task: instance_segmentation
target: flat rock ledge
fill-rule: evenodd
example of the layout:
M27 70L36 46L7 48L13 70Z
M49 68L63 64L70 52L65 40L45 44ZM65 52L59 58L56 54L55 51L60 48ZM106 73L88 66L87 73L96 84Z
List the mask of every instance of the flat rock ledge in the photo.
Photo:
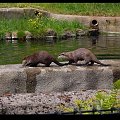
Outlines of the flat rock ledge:
M59 66L53 64L52 63L50 67L42 67L44 66L36 67L24 67L23 68L21 64L7 65L0 65L0 96L2 96L5 94L25 93L31 93L50 92L62 92L66 91L67 92L71 91L88 90L108 89L111 90L113 87L113 83L119 79L120 79L120 60L101 60L101 62L106 64L110 64L113 66L101 66L96 64L93 66L73 66L75 65Z
M102 91L107 92L108 94L112 91L108 90L87 90L85 91L80 91L64 92L60 92L42 93L35 93L17 94L13 94L9 96L1 97L0 98L0 114L47 114L45 113L53 114L57 111L58 112L63 112L60 106L63 105L66 107L76 108L74 101L77 100L86 100L92 97L97 93L95 92ZM119 100L120 98L120 93L119 95Z

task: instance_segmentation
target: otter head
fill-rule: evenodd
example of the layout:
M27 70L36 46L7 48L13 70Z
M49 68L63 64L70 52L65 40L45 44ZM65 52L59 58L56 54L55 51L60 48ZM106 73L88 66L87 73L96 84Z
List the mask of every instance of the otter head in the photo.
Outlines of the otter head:
M64 53L59 54L58 59L66 60L70 60L69 59L67 55L67 53L63 52Z
M27 62L28 61L24 60L22 62L22 67L26 66Z
M26 58L24 58L22 62L22 67L24 67L30 64L31 62L31 60L29 60Z

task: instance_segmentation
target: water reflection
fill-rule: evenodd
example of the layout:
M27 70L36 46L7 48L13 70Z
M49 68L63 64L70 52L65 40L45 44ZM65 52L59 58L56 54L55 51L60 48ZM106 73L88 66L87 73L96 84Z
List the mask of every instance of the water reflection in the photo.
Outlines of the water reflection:
M97 46L95 45L99 42L98 41L99 36L90 36L90 41L91 39L92 46Z
M101 35L100 37L98 36L90 36L90 38L89 36L92 48L96 49L94 48L98 49L96 48L102 48L100 49L104 48L102 49L107 49L107 40L104 40L103 44L104 43L103 45L101 42Z
M56 58L58 54L64 51L71 51L81 47L84 47L89 49L95 53L99 59L120 59L120 36L111 36L103 35L105 36L100 35L98 36L90 36L88 37L84 36L79 37L81 38L74 39L76 38L71 38L66 40L54 39L45 39L29 40L25 41L21 40L1 40L0 43L0 64L12 64L21 63L22 58L33 53L37 51L44 50L48 51L49 53L54 55Z
M12 44L13 47L18 48L18 40L4 40L7 42L5 42L8 47L10 47L8 46Z

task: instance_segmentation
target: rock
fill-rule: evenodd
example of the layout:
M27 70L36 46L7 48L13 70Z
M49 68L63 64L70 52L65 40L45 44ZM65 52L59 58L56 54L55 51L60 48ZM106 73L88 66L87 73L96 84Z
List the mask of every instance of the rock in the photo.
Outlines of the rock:
M108 89L113 89L113 82L117 81L117 79L120 79L120 74L119 76L120 70L120 61L118 60L101 60L102 63L106 64L110 64L113 65L108 67L96 65L92 66L76 66L72 65L62 66L58 66L53 63L52 63L50 67L44 67L40 65L38 66L40 67L24 67L23 68L21 64L7 65L0 65L0 97L4 94L19 93L24 93L28 92L28 93L53 92L73 91L86 90Z
M48 28L45 32L45 36L52 36L56 37L57 35L57 34L54 30L49 28L49 30Z
M11 40L12 39L12 35L11 32L6 32L5 35L5 39L7 40Z
M52 43L56 42L57 37L57 33L52 29L47 29L45 32L45 39L47 43Z
M66 39L74 37L76 37L76 36L73 32L69 30L65 30L65 31L61 36L62 39Z
M18 39L17 32L12 32L12 40L17 40Z
M81 29L77 29L76 32L76 37L83 36L87 35L87 31Z
M6 94L17 93L25 93L26 91L26 77L27 77L25 73L24 74L24 69L20 69L20 65L15 65L12 69L12 66L8 65L6 66L1 66L0 69L0 83L1 81L0 86L0 96L5 94L8 93Z
M32 37L32 36L31 32L27 31L23 32L25 33L25 39L31 39Z

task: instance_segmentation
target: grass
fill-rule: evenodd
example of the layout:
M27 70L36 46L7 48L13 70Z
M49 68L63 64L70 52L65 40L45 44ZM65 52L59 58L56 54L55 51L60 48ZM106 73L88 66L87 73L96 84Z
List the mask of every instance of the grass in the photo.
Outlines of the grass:
M23 8L36 8L46 10L54 13L67 14L86 15L106 16L119 16L120 14L120 3L0 3L0 8L10 8L14 7ZM65 21L60 21L49 18L43 18L39 19L37 18L31 19L25 18L27 19L22 18L18 20L16 19L10 19L12 20L2 19L0 21L0 29L1 27L0 33L0 37L2 37L4 36L6 32L19 31L17 32L29 31L35 36L33 37L38 37L43 35L45 30L49 28L53 29L54 30L59 34L63 33L65 29L68 29L75 32L76 28L85 29L85 26L84 26L76 21L69 22Z
M37 18L29 19L23 19L25 18L17 19L1 19L0 22L0 29L1 27L0 34L1 38L3 38L4 37L6 32L10 32L17 31L21 34L22 31L27 31L31 32L34 36L35 37L39 37L45 34L43 33L49 28L50 28L57 32L58 35L64 32L65 29L70 29L68 30L74 31L78 28L85 29L84 25L83 25L76 21L66 22L68 21L61 21L50 18L44 17L35 17Z
M29 7L41 9L49 11L54 13L67 14L85 15L89 15L102 16L120 16L120 3L0 3L0 8L6 8L17 7L22 8L26 7L29 8Z
M0 29L1 27L0 33L0 37L3 38L4 37L6 32L19 31L23 30L27 30L29 29L25 26L28 26L27 20L21 19L12 19L6 20L8 19L4 19L0 20Z

